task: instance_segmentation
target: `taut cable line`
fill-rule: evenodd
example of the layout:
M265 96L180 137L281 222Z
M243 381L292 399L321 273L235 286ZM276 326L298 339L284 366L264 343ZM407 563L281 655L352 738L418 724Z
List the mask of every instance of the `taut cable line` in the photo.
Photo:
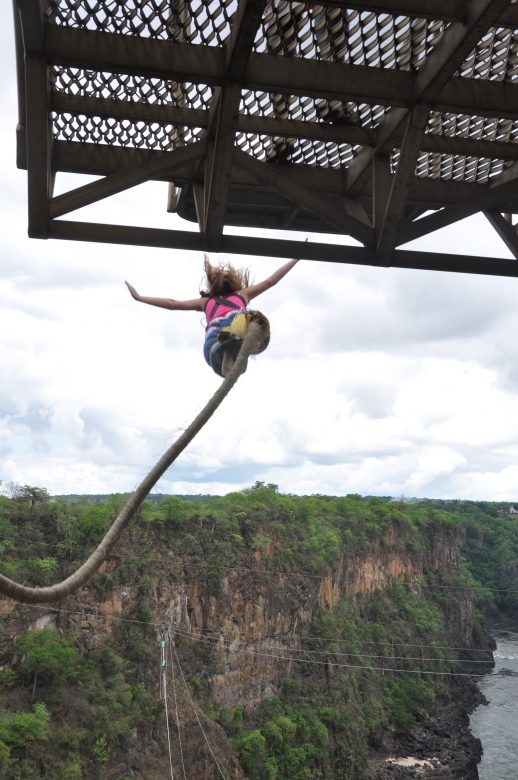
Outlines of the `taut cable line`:
M248 327L239 354L229 375L222 383L208 402L191 423L152 468L129 498L103 539L87 560L72 574L64 580L52 586L40 587L28 587L0 574L0 594L27 604L49 603L61 600L75 591L89 581L107 557L149 493L161 477L208 421L228 394L246 368L248 356L258 347L262 337L260 326L252 321Z

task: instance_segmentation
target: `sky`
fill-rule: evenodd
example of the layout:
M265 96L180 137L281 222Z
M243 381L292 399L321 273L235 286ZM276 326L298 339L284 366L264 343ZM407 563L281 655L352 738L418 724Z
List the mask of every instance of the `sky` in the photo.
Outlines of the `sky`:
M518 339L517 280L301 261L279 285L256 301L270 319L272 334L269 350L249 362L249 368L212 419L155 487L155 493L222 494L264 481L287 493L518 500ZM26 172L16 170L15 143L17 104L11 8L1 9L1 52L0 199L0 482L44 487L52 494L130 492L208 400L221 382L203 361L203 315L195 312L171 312L134 302L123 283L128 278L142 294L181 298L196 297L203 278L201 253L34 239L27 238ZM170 228L196 229L166 212L166 184L149 183L76 213L70 218ZM508 257L508 251L482 216L476 216L408 245L425 250ZM259 257L212 257L248 267L255 282L269 275L282 261ZM84 183L88 179L58 175L56 193ZM306 238L297 232L283 237Z

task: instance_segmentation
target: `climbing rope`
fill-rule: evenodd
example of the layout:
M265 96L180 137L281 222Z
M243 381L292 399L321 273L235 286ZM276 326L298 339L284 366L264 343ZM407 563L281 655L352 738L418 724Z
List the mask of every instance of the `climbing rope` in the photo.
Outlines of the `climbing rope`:
M263 337L260 325L252 321L248 328L240 350L230 374L221 384L210 400L180 436L156 463L131 496L96 549L78 569L66 579L54 585L34 588L16 582L0 574L0 594L12 599L28 604L49 603L61 600L87 583L99 568L111 551L149 493L161 477L208 421L236 383L240 375L245 371L249 355L257 350Z

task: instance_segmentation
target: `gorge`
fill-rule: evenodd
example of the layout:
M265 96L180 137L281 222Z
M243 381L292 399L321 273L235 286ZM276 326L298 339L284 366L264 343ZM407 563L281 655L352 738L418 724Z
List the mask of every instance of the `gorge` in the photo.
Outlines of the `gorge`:
M481 744L470 732L468 715L481 699L475 679L492 667L491 642L485 626L489 615L516 608L505 592L495 601L495 585L517 581L512 562L518 541L509 507L469 502L406 502L377 498L281 495L274 485L261 484L224 497L168 498L147 501L117 550L89 586L53 608L26 607L7 600L1 602L1 648L0 777L123 780L134 777L150 780L174 776L262 780L429 778L476 778ZM2 571L32 584L46 584L69 573L103 534L123 497L95 501L52 499L43 490L32 503L29 495L0 499ZM164 708L164 681L167 694L170 754Z

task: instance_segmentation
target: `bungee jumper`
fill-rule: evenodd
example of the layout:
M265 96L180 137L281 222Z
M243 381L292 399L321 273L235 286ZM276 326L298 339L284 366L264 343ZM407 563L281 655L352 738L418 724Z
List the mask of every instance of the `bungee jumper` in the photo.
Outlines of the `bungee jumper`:
M207 292L201 292L199 298L186 301L140 296L131 284L125 282L135 300L169 309L205 311L207 321L204 351L207 361L224 380L213 395L189 425L151 468L124 505L101 541L85 562L75 571L63 580L52 585L39 587L27 586L0 574L0 595L28 604L37 604L58 602L78 590L89 581L109 555L123 532L133 519L142 503L161 477L209 420L245 370L249 355L261 353L269 342L269 325L264 315L248 309L248 302L278 283L299 260L294 259L277 269L270 277L256 284L250 284L247 269L237 270L231 265L213 266L205 256L205 270L207 278Z
M252 322L257 323L261 331L261 341L250 354L258 354L267 348L270 338L270 328L268 320L261 312L248 308L249 302L277 284L297 263L299 259L293 259L276 270L271 276L255 284L250 283L248 269L236 269L232 264L223 264L213 265L205 254L204 265L206 284L204 289L200 290L200 297L189 300L180 300L140 295L132 284L125 282L132 296L136 301L172 310L191 310L205 312L206 328L204 347L204 359L218 375L224 378L228 377L232 369L248 326Z
M59 601L76 591L88 582L108 556L123 532L135 516L139 508L149 493L166 471L205 425L228 394L244 371L248 355L256 352L262 338L261 330L257 322L252 322L246 331L241 348L231 371L220 385L209 400L188 426L152 467L131 495L96 548L82 565L65 579L53 585L37 587L26 586L0 574L0 595L28 604L52 603Z

